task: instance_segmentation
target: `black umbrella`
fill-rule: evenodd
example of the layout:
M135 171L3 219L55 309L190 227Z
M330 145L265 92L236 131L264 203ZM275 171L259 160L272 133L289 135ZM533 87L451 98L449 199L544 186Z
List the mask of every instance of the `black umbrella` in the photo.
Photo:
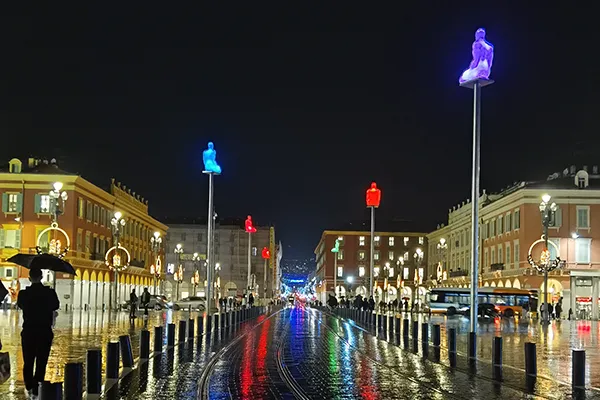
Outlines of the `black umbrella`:
M2 282L0 282L0 302L2 302L8 293L8 291Z
M57 272L61 272L73 275L76 275L75 270L71 264L62 259L50 254L45 254L35 255L19 253L11 257L6 261L11 262L29 269L42 269L51 270Z

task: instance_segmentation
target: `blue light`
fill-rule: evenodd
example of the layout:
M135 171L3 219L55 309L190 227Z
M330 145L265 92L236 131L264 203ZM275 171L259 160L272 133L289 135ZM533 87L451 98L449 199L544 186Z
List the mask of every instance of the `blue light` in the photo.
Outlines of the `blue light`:
M203 151L204 172L217 174L221 174L221 168L216 161L216 150L214 150L214 146L213 142L209 142L207 149Z

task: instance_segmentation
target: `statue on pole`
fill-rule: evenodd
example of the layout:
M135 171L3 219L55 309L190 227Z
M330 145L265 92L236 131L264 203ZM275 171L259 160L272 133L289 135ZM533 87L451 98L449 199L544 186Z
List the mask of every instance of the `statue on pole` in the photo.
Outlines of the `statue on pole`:
M486 32L482 27L475 32L475 40L472 45L472 53L473 59L470 64L468 69L464 71L459 80L460 84L478 79L489 79L493 61L493 54L494 48L492 44L486 41L485 37Z

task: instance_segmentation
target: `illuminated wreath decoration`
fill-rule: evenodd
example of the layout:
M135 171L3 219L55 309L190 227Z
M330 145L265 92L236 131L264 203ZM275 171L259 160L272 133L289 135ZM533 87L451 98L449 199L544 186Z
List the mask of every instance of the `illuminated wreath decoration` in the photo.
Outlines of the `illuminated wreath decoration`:
M533 242L528 251L528 257L527 259L530 265L535 268L539 272L550 272L562 266L564 262L558 257L554 260L550 260L550 252L546 247L542 252L539 260L535 260L532 255L532 249L538 244L547 242L543 234L541 238ZM555 243L548 241L548 242L555 250L557 254L559 250Z
M131 257L129 251L124 247L122 247L119 242L117 245L112 247L108 249L105 255L105 263L109 268L109 269L113 271L120 272L126 269L130 265ZM117 249L120 249L124 251L126 255L126 262L124 263L121 262L121 256L117 253Z
M65 257L70 249L70 239L66 231L58 227L58 225L56 222L52 222L50 227L46 228L40 232L37 238L36 243L36 251L38 255L44 254L44 252L40 245L43 235L49 232L53 231L61 233L64 237L66 241L66 246L62 248L60 240L56 239L50 240L48 244L49 246L48 254L51 254L61 259Z

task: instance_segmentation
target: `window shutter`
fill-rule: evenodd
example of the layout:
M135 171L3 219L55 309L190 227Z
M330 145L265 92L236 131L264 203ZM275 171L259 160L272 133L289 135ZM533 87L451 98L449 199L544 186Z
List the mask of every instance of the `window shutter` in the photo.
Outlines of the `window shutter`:
M554 226L557 227L561 227L562 225L562 209L560 208L559 207L555 213L555 217Z
M17 212L21 213L22 211L23 201L23 197L22 193L18 193L17 196Z
M2 196L2 211L6 213L7 211L8 213L8 193L3 193Z
M0 229L0 248L4 248L4 230L2 229Z
M34 209L35 213L39 214L41 210L41 196L40 194L36 194L35 197Z
M20 250L21 248L21 229L17 229L15 233L15 245L16 249Z

